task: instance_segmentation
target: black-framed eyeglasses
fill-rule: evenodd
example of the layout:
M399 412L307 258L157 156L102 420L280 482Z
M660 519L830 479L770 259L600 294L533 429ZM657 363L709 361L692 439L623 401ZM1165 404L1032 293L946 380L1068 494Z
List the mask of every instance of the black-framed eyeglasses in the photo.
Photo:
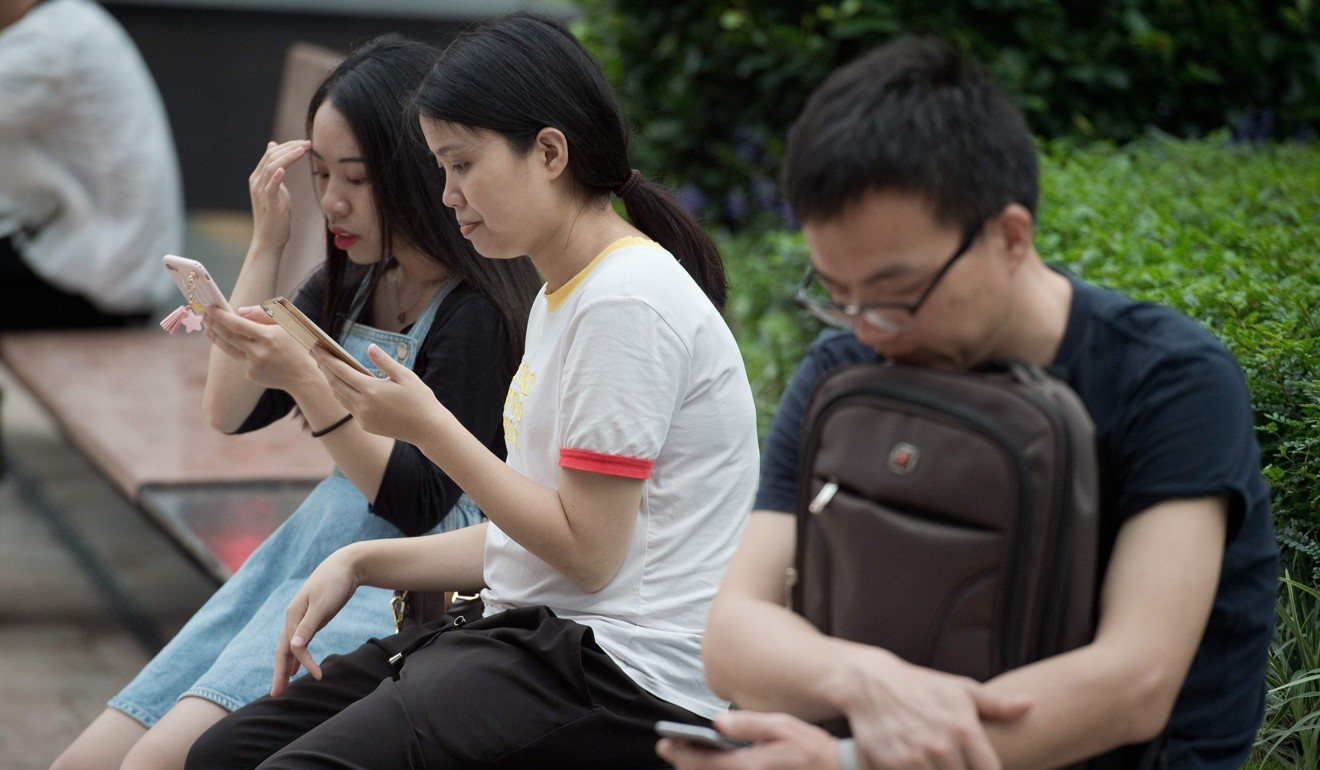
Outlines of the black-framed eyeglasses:
M980 222L969 231L952 255L947 259L915 301L909 302L890 301L864 304L841 304L809 294L809 288L817 274L813 266L809 266L794 292L794 300L805 309L824 322L833 326L848 327L852 325L852 318L859 316L875 328L886 331L901 331L911 326L914 322L916 314L954 264L969 251L972 245L983 229L984 222Z

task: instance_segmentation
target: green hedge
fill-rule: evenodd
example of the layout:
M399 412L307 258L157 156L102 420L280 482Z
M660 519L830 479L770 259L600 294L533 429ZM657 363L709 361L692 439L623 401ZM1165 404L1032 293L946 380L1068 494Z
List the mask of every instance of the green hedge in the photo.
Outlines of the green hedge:
M1247 149L1218 137L1202 141L1149 140L1120 149L1101 145L1083 149L1055 142L1043 145L1042 199L1037 244L1042 257L1070 268L1086 279L1183 310L1212 329L1238 357L1251 385L1266 474L1272 486L1276 516L1290 553L1308 570L1320 563L1314 535L1320 524L1320 373L1320 145L1286 144ZM801 235L774 231L721 236L721 243L732 285L728 319L742 347L764 428L799 357L820 327L794 308L788 296L806 264L807 254Z
M828 72L873 46L908 33L948 36L989 66L1021 104L1034 130L1046 137L1071 136L1125 142L1155 129L1181 137L1196 137L1227 126L1246 138L1311 136L1320 124L1320 12L1313 0L1107 0L955 0L933 3L922 0L714 0L702 3L668 3L649 0L579 0L584 15L577 32L604 63L637 127L636 166L682 188L688 203L711 219L732 226L754 224L782 213L774 182L786 131L810 91Z
M1312 532L1320 522L1320 494L1315 464L1320 458L1320 265L1315 251L1320 243L1320 146L1288 145L1255 151L1217 143L1185 144L1156 141L1120 152L1087 153L1059 151L1047 154L1041 251L1073 266L1086 277L1143 298L1175 306L1209 326L1237 356L1247 374L1256 410L1257 429L1281 531Z

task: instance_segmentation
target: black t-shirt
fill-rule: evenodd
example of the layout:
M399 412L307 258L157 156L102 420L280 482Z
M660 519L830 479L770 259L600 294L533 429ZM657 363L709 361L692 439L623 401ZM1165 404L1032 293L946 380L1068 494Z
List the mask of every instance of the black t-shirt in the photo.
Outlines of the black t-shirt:
M1265 659L1272 633L1278 564L1268 489L1263 479L1246 381L1230 353L1205 329L1172 309L1141 302L1070 277L1074 291L1068 324L1052 369L1077 391L1095 423L1102 466L1102 563L1107 561L1118 527L1132 516L1165 499L1224 495L1230 502L1228 540L1215 601L1205 634L1174 708L1169 725L1168 766L1180 768L1237 768L1251 747L1263 713ZM755 509L792 512L796 504L801 420L812 389L823 374L843 364L880 360L848 331L825 332L811 347L781 400L767 439Z
M496 306L465 283L460 283L442 302L415 359L414 370L441 401L468 430L501 458L505 458L502 423L502 408L510 378L504 367L506 343L503 324ZM461 495L461 489L413 445L396 440L371 510L409 535L424 534L441 521ZM289 414L295 402L285 391L268 389L237 432L253 431ZM295 298L295 305L319 325L325 277L323 270L311 276Z

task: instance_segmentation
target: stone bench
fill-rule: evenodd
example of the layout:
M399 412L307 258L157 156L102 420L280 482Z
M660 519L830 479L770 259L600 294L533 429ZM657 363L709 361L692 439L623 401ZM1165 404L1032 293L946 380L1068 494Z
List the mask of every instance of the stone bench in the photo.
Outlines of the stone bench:
M327 453L290 418L249 434L229 437L210 428L202 412L201 401L210 346L203 335L167 334L158 328L143 329L28 332L0 335L0 359L50 415L70 442L124 497L137 507L217 583L225 581L253 549L289 515L310 489L333 469Z

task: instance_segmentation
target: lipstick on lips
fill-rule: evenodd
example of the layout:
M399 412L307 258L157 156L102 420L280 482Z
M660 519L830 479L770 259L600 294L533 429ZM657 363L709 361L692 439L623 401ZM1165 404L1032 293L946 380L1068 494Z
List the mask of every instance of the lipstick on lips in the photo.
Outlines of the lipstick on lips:
M336 248L346 251L349 247L359 239L359 237L339 228L329 228L333 236Z

